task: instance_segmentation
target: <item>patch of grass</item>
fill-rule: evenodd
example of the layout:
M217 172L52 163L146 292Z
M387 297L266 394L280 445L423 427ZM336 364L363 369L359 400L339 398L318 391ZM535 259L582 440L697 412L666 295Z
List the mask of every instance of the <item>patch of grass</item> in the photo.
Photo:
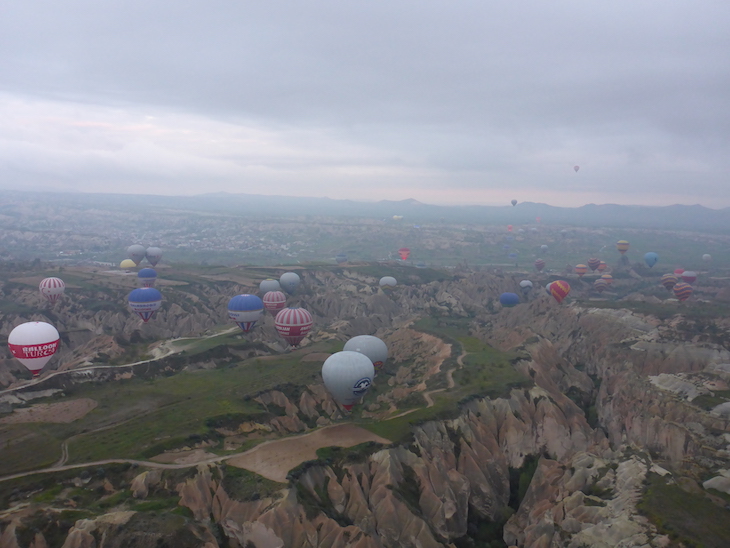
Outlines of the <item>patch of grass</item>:
M170 511L178 507L180 497L166 497L168 498L147 500L140 502L130 504L130 510L141 512L151 512Z
M727 525L730 521L730 511L714 504L704 495L688 493L675 484L670 484L658 474L651 473L648 477L648 488L638 506L639 510L658 528L661 533L669 535L671 539L688 547L723 548L730 546L730 529Z
M240 501L249 501L267 497L274 496L277 492L286 487L286 485L281 483L270 480L247 470L224 464L222 467L223 473L222 486L226 492L232 499Z

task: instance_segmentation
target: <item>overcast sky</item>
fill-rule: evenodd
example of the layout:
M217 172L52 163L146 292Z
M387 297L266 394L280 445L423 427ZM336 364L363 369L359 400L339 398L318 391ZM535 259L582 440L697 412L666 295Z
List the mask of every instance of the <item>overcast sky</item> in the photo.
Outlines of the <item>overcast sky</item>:
M413 198L428 203L506 204L512 199L566 206L600 203L663 205L677 203L730 207L730 3L726 0L503 1L415 0L206 0L42 1L4 2L0 12L0 188L167 194L226 192L379 200Z

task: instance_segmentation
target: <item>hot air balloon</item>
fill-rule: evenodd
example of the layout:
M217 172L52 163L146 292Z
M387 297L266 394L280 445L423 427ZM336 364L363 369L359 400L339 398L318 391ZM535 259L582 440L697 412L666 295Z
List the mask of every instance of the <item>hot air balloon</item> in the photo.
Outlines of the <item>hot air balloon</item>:
M609 287L609 286L608 282L604 279L600 278L598 278L594 280L593 287L598 293L601 293Z
M668 290L672 290L678 281L678 277L671 273L663 275L660 281L663 286Z
M610 287L611 284L612 286L613 280L613 278L611 274L603 274L600 279L604 279Z
M519 284L522 291L523 295L526 295L530 293L530 292L533 288L533 283L529 280L522 280Z
M651 268L652 267L656 264L659 258L658 254L654 252L647 252L644 256L645 263Z
M145 252L145 256L147 260L153 267L156 266L161 259L162 255L162 250L158 247L148 247Z
M514 293L506 292L501 294L499 298L500 304L504 307L513 307L520 303L519 296Z
M55 327L45 322L34 321L21 324L15 327L8 336L8 346L12 355L28 368L34 377L38 376L45 365L57 351L60 343L60 336Z
M60 278L54 277L50 277L42 280L39 285L40 294L51 303L54 304L63 296L65 289L65 283Z
M544 244L540 246L540 250L544 253L547 252L548 248L548 246Z
M702 260L706 262L711 262L712 258L710 254L703 254L702 256Z
M673 290L676 297L680 302L687 300L693 292L693 288L689 283L683 282L679 282L674 286Z
M546 263L543 259L539 258L535 260L534 265L537 271L540 272L544 268Z
M619 240L616 244L617 249L622 255L626 253L626 252L629 248L630 245L628 241L624 240Z
M131 309L142 318L143 322L147 323L154 313L161 307L162 297L161 293L156 288L138 288L129 293L128 298L128 302Z
M511 200L511 203L513 207L517 205L518 201L516 199L512 199L514 200Z
M346 254L338 254L337 256L336 254L335 260L337 264L342 264L348 261Z
M230 299L228 305L228 312L229 318L235 322L242 330L243 332L247 332L251 330L259 319L263 316L264 306L262 299L257 296L249 294L241 294Z
M683 268L676 268L673 273L678 279L681 278L682 274L683 274L684 270Z
M155 270L151 268L143 268L137 274L139 282L142 287L154 287L157 276L157 274Z
M580 277L582 277L588 271L588 267L584 264L579 264L574 267L574 269L575 273Z
M573 168L575 172L578 172L580 168L580 166L576 165L575 164L574 168Z
M373 364L369 358L361 353L353 351L342 351L333 354L326 359L322 368L322 376L326 387L335 400L349 411L366 393L372 383L375 373Z
M280 282L272 278L268 278L260 282L259 286L259 290L263 295L271 291L281 291L281 287Z
M364 355L369 358L376 372L382 369L389 355L387 344L378 337L367 335L360 335L352 338L345 343L343 351L353 351Z
M292 346L297 346L311 330L313 323L313 319L310 313L306 309L300 308L284 308L278 312L275 318L275 326L278 333Z
M552 296L551 289L552 282L548 282L550 283L546 284L545 289L546 291L549 296Z
M587 262L588 267L592 270L594 273L599 266L601 261L599 259L595 258L590 258Z
M408 258L410 254L410 249L406 247L401 247L398 251L400 258L402 261L406 261Z
M293 294L299 286L301 281L299 276L293 272L286 272L280 276L279 282L281 287L286 293Z
M550 283L550 292L554 299L560 304L570 292L570 285L566 281L562 280L558 280Z
M379 285L384 292L388 292L392 290L397 284L396 278L389 276L385 276L380 279Z
M119 267L124 270L128 272L133 268L137 266L135 262L133 260L129 259L124 259L126 260L121 261Z
M286 297L284 293L280 291L269 291L264 295L263 300L263 304L266 310L275 315L281 309L285 308L286 304Z
M146 251L143 246L138 244L134 244L127 248L127 254L130 260L131 259L137 267L145 257Z
M606 262L602 261L600 261L598 266L597 269L599 272L603 272L607 270L608 266Z
M507 228L507 229L510 233L511 231L512 233L513 227L512 225L508 225Z
M683 282L685 282L689 284L693 284L696 280L697 276L696 272L692 271L684 271L681 276Z

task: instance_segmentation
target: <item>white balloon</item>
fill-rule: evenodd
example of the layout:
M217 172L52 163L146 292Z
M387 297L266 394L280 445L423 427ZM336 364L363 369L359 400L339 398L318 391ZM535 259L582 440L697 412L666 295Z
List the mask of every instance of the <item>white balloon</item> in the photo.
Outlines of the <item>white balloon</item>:
M353 351L358 352L368 357L371 361L376 371L381 370L388 357L388 348L385 342L377 337L369 335L359 335L348 340L344 346L344 351Z
M322 367L322 375L325 385L335 400L348 410L364 396L371 385L375 374L373 363L367 356L358 352L350 351L340 351L327 358Z

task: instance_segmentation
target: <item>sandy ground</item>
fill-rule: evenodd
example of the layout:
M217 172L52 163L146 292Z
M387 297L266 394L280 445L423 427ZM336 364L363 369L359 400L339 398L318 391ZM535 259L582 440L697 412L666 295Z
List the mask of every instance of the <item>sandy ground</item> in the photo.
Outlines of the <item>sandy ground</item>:
M316 459L316 450L323 447L335 446L342 447L350 447L369 441L373 441L390 445L390 441L352 424L340 424L323 428L305 435L266 442L241 455L227 460L227 464L249 470L274 481L286 482L286 476L289 471L305 461Z
M161 454L153 457L150 460L154 462L164 463L183 464L195 463L216 457L215 454L206 452L204 449L193 449L195 450L170 452Z
M65 423L70 423L83 417L98 405L97 401L87 398L80 399L52 404L37 404L27 408L21 408L15 409L11 415L4 417L0 420L0 424L12 424L34 422Z
M301 362L306 362L319 361L323 362L332 355L328 353L310 353L301 358Z

